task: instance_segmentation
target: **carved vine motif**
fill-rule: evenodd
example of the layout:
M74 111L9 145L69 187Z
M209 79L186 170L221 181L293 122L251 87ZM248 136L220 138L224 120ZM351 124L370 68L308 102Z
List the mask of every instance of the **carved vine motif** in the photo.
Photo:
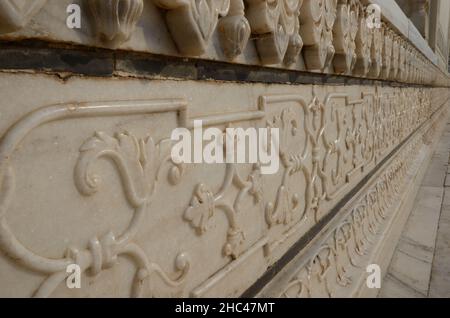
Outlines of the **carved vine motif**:
M131 36L134 30L135 26L139 20L143 11L144 5L143 0L113 0L109 1L97 0L89 0L88 3L93 16L97 34L100 40L105 43L114 47L126 42Z
M228 221L228 230L226 242L223 248L223 254L234 259L238 258L242 252L245 236L238 223L238 219L237 215L240 208L239 206L241 201L246 194L253 196L256 204L262 200L261 176L259 167L255 166L252 172L245 181L241 178L235 164L227 164L225 177L222 186L218 192L214 193L204 184L197 185L189 206L184 213L184 219L196 230L199 235L204 234L208 229L209 220L214 217L218 209L224 212ZM223 198L226 193L232 186L238 187L239 192L232 204L226 202Z
M99 190L100 180L92 171L94 165L99 159L106 158L111 159L115 164L120 175L128 203L135 209L134 217L127 229L117 239L112 232L100 239L95 238L91 241L90 249L92 264L88 266L89 261L82 259L90 254L83 255L76 251L70 251L76 261L85 270L90 269L95 276L104 269L114 266L117 258L120 254L127 254L134 259L138 267L133 289L135 296L141 295L143 282L154 272L160 276L167 285L174 287L181 284L189 269L189 262L185 254L178 255L176 261L177 270L181 273L178 277L172 278L166 275L157 264L150 262L142 249L132 241L145 214L152 202L156 189L160 168L163 163L170 160L171 140L164 140L156 146L151 136L141 140L129 133L125 132L113 137L98 131L94 136L86 141L80 149L80 155L74 173L76 185L81 194L88 196L95 194Z
M194 56L198 56L204 54L212 35L216 28L220 16L226 16L230 10L230 0L180 0L176 1L170 0L153 0L154 3L161 8L167 10L165 14L167 25L178 48L181 53ZM222 25L223 31L223 35L222 42L226 45L228 53L232 55L240 50L244 46L247 37L246 22L242 15L242 8L237 4L233 4L231 15L235 17L242 17L236 20L226 22ZM230 40L234 41L238 39L239 43L232 43L230 48Z
M379 78L382 68L382 53L384 38L384 29L382 25L380 28L372 28L372 35L371 58L372 61L371 68L369 72L369 77Z
M47 0L2 0L0 3L0 34L4 33L8 33L16 31L24 27L43 7L46 4Z
M431 112L430 106L421 96L426 91L409 89L405 90L396 90L393 94L362 92L360 99L350 99L347 93L332 93L327 95L323 101L314 94L312 100L308 105L300 95L280 95L266 96L262 98L263 109L295 103L298 107L285 107L267 122L267 127L280 129L280 160L282 164L281 181L276 191L274 201L266 202L265 217L269 229L276 226L284 227L287 236L292 226L299 226L312 215L315 223L324 216L327 210L325 203L334 201L343 196L352 180L359 178L376 165L392 148L406 138ZM303 191L295 190L292 184L299 183L298 179L303 180ZM374 232L375 225L371 220L364 231ZM377 204L371 196L367 207ZM360 218L366 213L361 210L356 218ZM358 244L358 250L362 249L361 239ZM379 221L379 215L383 216L381 212L375 216Z
M303 46L303 42L299 32L299 18L300 9L303 0L247 0L248 7L246 14L252 29L252 33L256 35L256 44L261 60L263 64L278 64L284 61L285 64L289 65L296 62Z
M118 134L115 138L100 132L85 142L80 149L80 155L74 172L75 184L82 195L94 195L100 188L100 178L94 174L94 163L103 158L111 159L118 171L128 203L134 210L134 215L127 229L118 235L110 232L105 235L91 239L87 247L80 248L74 247L68 249L64 258L52 259L41 256L29 250L18 241L7 223L6 213L15 191L14 172L8 159L29 131L50 121L90 116L113 115L121 115L125 112L150 113L169 106L180 111L184 110L184 102L173 100L166 103L160 101L129 105L125 102L108 105L60 106L53 106L41 109L24 117L21 122L10 129L0 144L0 172L1 178L0 217L0 248L9 256L28 269L48 276L35 293L35 297L49 297L68 275L66 271L68 265L75 264L79 265L83 274L95 275L115 265L119 256L126 255L133 260L137 268L132 287L132 296L141 296L144 291L144 282L155 273L168 286L174 288L182 285L190 267L189 257L184 253L180 253L175 259L176 274L167 275L157 264L151 262L140 246L133 242L142 220L150 205L156 189L156 185L161 165L170 159L170 141L165 140L156 146L151 138L139 139L129 133ZM182 174L183 166L174 166L169 172L169 181L176 184Z
M300 268L298 272L279 296L284 297L341 297L349 292L344 290L352 287L359 276L365 272L364 264L366 264L370 250L378 236L382 235L381 230L387 221L388 216L386 212L391 210L401 192L401 188L405 183L405 176L411 164L405 157L411 156L419 146L420 136L416 136L403 151L399 158L390 166L386 172L361 199L345 220L334 231L319 249L315 256L311 257L305 266Z
M308 184L310 180L308 180L310 173L306 165L304 164L306 152L305 150L308 146L309 142L307 137L305 148L302 153L295 155L289 149L289 139L296 136L298 127L300 126L292 109L284 109L280 116L276 116L272 121L267 123L268 128L277 128L280 132L280 154L281 162L285 170L283 174L283 179L277 194L275 203L269 202L266 206L265 215L269 228L275 224L281 224L288 225L294 218L293 216L299 205L299 194L293 192L289 189L288 180L294 176L299 172L302 172ZM309 192L309 186L305 191L305 201L308 202ZM307 202L300 218L306 217L305 213L308 209ZM305 112L305 118L309 117L307 107L302 107Z

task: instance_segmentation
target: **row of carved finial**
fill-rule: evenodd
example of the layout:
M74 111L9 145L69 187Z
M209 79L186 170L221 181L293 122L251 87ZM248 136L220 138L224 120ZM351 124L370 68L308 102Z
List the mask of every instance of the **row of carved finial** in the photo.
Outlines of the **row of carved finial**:
M86 4L90 9L96 33L102 44L115 48L129 40L142 16L144 5L156 6L165 18L165 22L181 56L204 57L216 32L224 56L231 61L242 55L249 44L255 46L262 65L274 65L286 68L298 63L308 71L341 74L411 83L432 84L442 84L448 80L443 74L438 75L435 67L410 43L397 34L385 24L380 26L369 21L373 13L358 0L151 0L147 3L142 0L89 0ZM24 26L38 10L45 5L46 0L32 1L23 6L21 15L12 6L17 0L7 0L0 4L0 33L10 32Z

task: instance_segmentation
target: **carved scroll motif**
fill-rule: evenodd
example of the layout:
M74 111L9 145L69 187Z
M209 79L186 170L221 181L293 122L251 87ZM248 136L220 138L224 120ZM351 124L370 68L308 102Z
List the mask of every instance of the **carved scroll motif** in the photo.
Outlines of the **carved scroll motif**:
M30 131L51 121L76 118L99 116L116 116L133 113L142 114L169 109L173 109L182 112L185 107L184 101L174 100L164 101L160 100L138 103L120 102L108 104L91 104L77 105L75 109L73 104L53 106L40 109L26 116L9 130L0 143L0 175L2 181L0 203L0 249L26 269L48 276L33 295L37 297L49 297L68 275L66 269L69 264L78 264L82 273L97 275L102 271L115 265L119 256L128 255L137 267L131 290L131 296L142 296L144 292L144 282L155 273L168 287L177 288L182 285L190 267L190 262L186 253L182 252L175 259L176 274L167 275L157 264L151 262L140 246L133 242L143 218L149 209L157 187L157 181L160 171L159 167L169 159L167 152L170 148L170 140L163 141L157 145L149 138L140 139L128 133L118 134L115 138L99 131L81 146L74 174L76 187L82 195L91 196L100 190L100 179L94 172L94 163L103 158L110 159L119 173L126 198L134 211L133 217L126 229L117 236L112 232L90 239L88 245L80 248L74 247L68 248L65 256L58 259L52 259L36 254L17 240L6 219L6 212L15 193L15 182L14 171L9 160L12 154ZM169 171L169 180L176 181L175 171L182 167L175 167Z

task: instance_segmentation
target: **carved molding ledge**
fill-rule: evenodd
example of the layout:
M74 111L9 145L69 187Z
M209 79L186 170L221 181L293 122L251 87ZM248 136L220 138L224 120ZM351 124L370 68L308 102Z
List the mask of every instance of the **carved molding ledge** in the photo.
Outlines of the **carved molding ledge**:
M38 24L32 24L29 29L25 25L40 9L64 4L44 1L4 0L0 6L0 33L9 32L0 38L8 40L27 38L40 38L47 32L46 25L52 32L52 41L73 43L119 49L126 47L127 50L183 57L194 57L253 65L265 65L273 67L330 74L339 74L409 83L448 86L449 82L447 74L442 72L406 38L391 27L392 22L385 19L381 28L371 26L368 20L370 16L367 9L367 1L353 0L150 0L144 4L144 0L82 1L89 14L83 11L83 21L87 21L83 30L70 30L54 21L43 21L41 17L36 17Z
M100 177L95 174L103 159L108 159L118 171L118 179L133 216L122 232L111 231L92 237L86 246L67 246L67 252L59 258L47 258L30 250L18 240L7 219L7 213L16 194L14 154L29 133L50 122L82 118L146 115L165 113L176 113L177 125L192 129L192 118L188 117L190 105L183 99L172 99L51 106L39 109L25 116L4 135L0 145L0 172L2 182L0 208L0 250L18 265L45 277L39 289L31 292L36 296L51 296L68 275L64 269L71 263L79 264L84 274L94 277L116 265L121 255L130 255L136 267L130 296L148 296L155 295L148 289L150 277L155 276L177 295L221 295L220 286L223 279L238 272L254 257L258 257L258 265L268 269L286 252L292 242L297 241L313 226L323 219L343 197L398 145L405 141L415 145L410 151L396 156L395 163L378 179L377 184L346 222L347 226L335 233L344 236L319 250L304 272L317 281L301 282L307 285L294 295L336 296L341 294L330 286L321 285L329 275L337 275L337 287L342 288L351 283L347 267L360 263L359 259L388 214L389 204L395 201L395 194L401 192L400 184L408 163L419 143L408 137L431 117L450 97L445 89L376 87L370 92L361 87L353 87L360 91L359 97L344 91L319 94L314 87L311 98L300 94L277 94L260 96L258 111L196 117L213 126L228 125L239 122L262 127L280 128L280 169L274 182L273 177L261 174L259 165L228 164L215 170L215 180L221 179L217 184L208 179L194 179L196 174L204 174L209 165L194 167L174 164L170 159L171 140L167 139L156 141L149 135L140 136L127 132L112 133L99 131L81 132L86 139L80 146L74 170L74 186L82 198L93 197L102 190ZM139 233L152 223L144 223L152 220L152 203L164 178L172 191L163 195L175 196L179 193L193 193L190 200L176 218L195 234L187 250L173 251L176 272L168 275L145 252L147 242L136 240ZM209 244L209 252L224 260L225 268L213 268L216 274L203 276L189 269L201 266L194 255L205 253L197 245L206 243L207 237L221 243L217 251ZM258 216L253 222L264 225L264 234L256 239L250 234L254 229L242 220L250 212ZM229 279L228 288L243 291L250 286L237 279ZM346 248L348 242L354 243L347 257L338 253L338 248ZM186 289L190 279L204 279L203 284ZM296 279L284 294L291 295L293 286L299 286ZM330 260L330 271L321 267ZM215 224L216 231L211 231L211 224ZM324 291L312 291L324 287Z

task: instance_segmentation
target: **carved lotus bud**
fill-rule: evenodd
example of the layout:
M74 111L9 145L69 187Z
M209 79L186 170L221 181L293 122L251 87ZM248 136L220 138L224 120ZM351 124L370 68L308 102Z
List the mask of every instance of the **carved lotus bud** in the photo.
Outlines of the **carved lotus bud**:
M302 51L303 45L303 41L301 37L298 33L295 34L291 36L291 37L285 57L284 62L286 65L290 65L296 62L301 51Z
M225 56L230 59L233 59L243 52L248 42L251 32L250 24L246 18L244 10L245 8L244 4L242 0L235 1L232 1L230 5L230 10L228 15L220 20L218 28L221 43Z
M152 0L157 6L165 10L165 18L167 26L178 49L183 55L198 56L204 54L210 44L210 41L215 31L220 17L226 16L229 12L231 3L230 0Z
M94 20L97 35L99 36L100 40L112 46L117 46L128 40L141 16L144 7L143 0L91 0L88 1Z

